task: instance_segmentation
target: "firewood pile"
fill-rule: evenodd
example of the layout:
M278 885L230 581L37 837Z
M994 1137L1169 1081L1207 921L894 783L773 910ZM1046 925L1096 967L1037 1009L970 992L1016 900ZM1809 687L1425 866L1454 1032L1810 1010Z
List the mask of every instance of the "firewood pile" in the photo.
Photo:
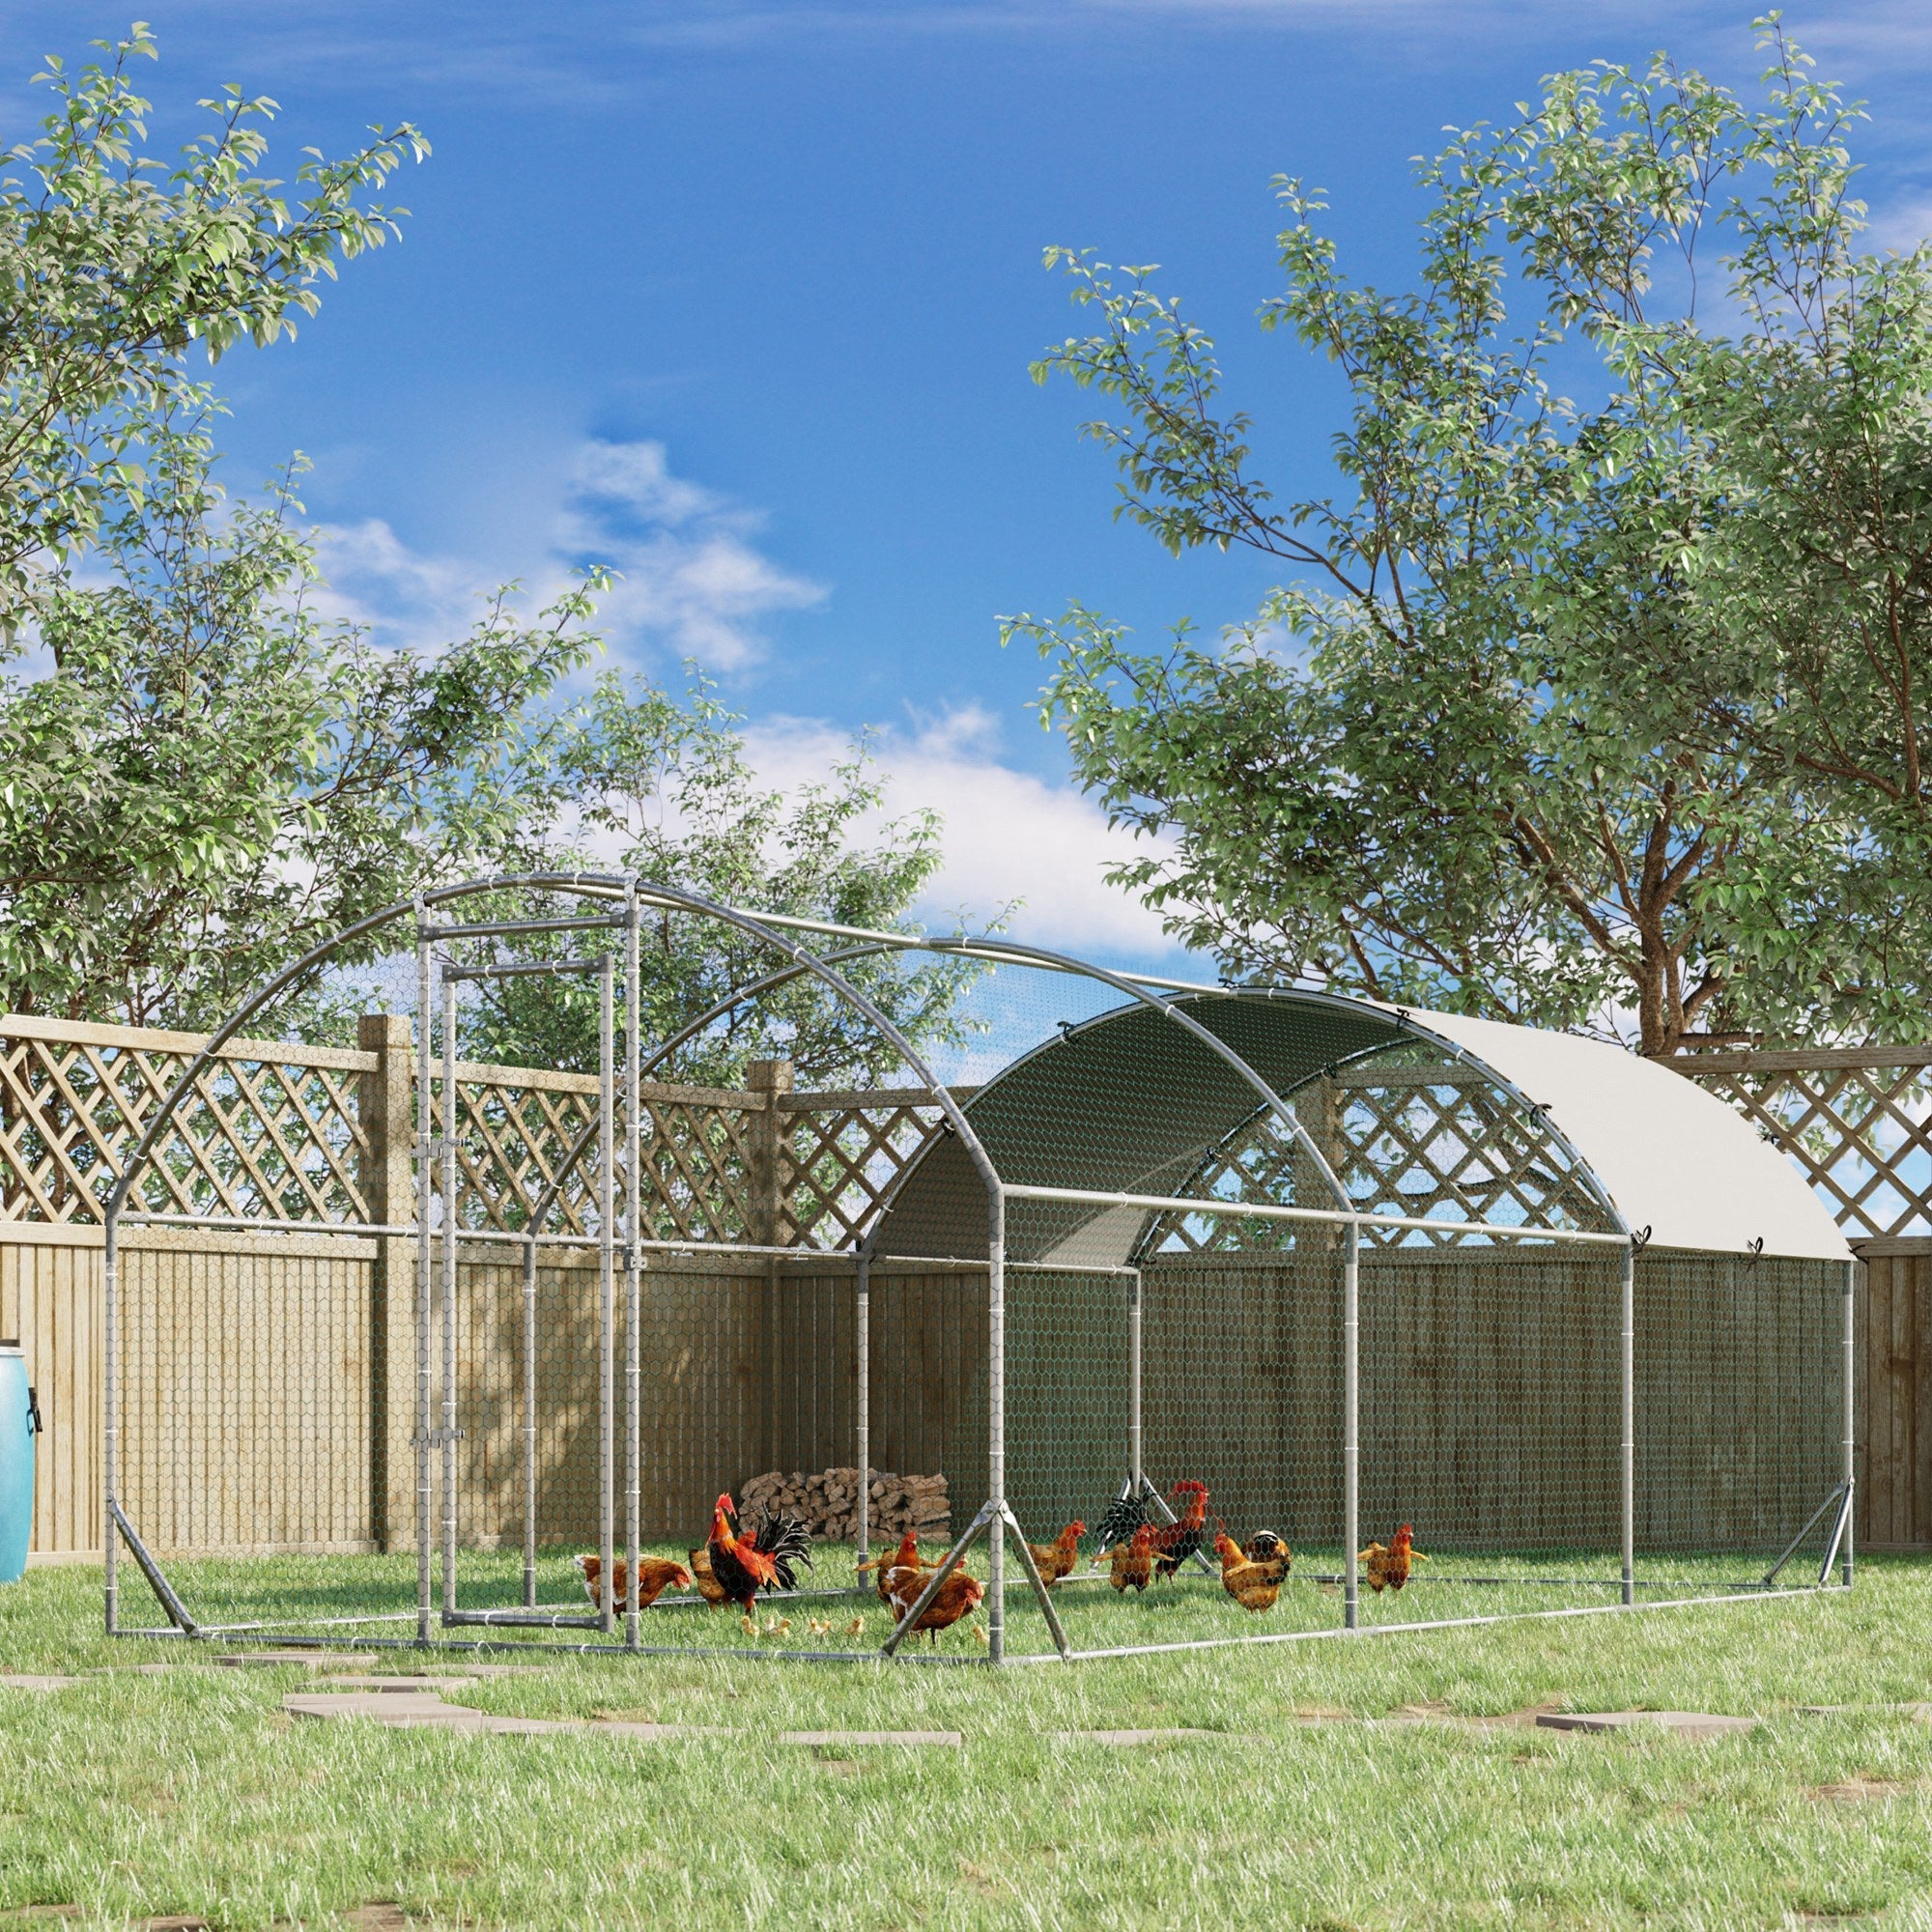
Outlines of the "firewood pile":
M802 1520L814 1539L848 1541L856 1537L860 1472L854 1467L841 1467L811 1473L775 1471L753 1477L743 1485L738 1497L744 1521L754 1525L762 1514L790 1514ZM868 1530L873 1541L895 1541L910 1530L941 1539L950 1534L950 1504L945 1475L895 1474L871 1470Z

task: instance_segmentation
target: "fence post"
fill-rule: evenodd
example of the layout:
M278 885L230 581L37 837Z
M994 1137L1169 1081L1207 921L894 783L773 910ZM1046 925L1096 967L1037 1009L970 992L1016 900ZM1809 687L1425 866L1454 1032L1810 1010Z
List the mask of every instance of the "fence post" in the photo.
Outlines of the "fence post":
M414 1406L413 1245L408 1236L378 1236L370 1298L370 1352L371 1534L380 1549L406 1548L413 1538L413 1480L411 1443ZM376 1056L377 1067L358 1077L357 1117L365 1139L359 1179L371 1222L400 1226L415 1220L412 1150L414 1129L411 1019L407 1014L372 1013L358 1016L357 1047Z
M781 1112L780 1099L793 1090L794 1067L788 1060L752 1060L746 1069L746 1087L763 1101L748 1118L747 1240L757 1245L777 1245L785 1222L785 1184L781 1151L788 1129L787 1117ZM766 1283L762 1385L767 1397L762 1425L762 1469L779 1468L781 1442L781 1352L780 1268L775 1257L766 1256L763 1270Z

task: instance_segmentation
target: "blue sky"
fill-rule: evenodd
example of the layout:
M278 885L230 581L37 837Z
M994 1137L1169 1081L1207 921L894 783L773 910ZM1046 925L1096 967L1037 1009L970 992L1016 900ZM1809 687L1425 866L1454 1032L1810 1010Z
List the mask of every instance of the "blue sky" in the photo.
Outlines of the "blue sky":
M1174 965L1153 919L1099 883L1110 838L1029 712L1040 667L997 643L996 614L1080 599L1154 635L1185 614L1210 630L1250 613L1269 579L1259 559L1164 556L1143 533L1113 524L1110 465L1076 436L1081 398L1029 382L1026 362L1075 324L1039 253L1051 242L1154 264L1215 333L1277 494L1320 485L1341 398L1325 369L1253 322L1275 281L1270 177L1298 173L1329 188L1346 266L1375 280L1404 277L1416 208L1408 162L1450 124L1504 117L1547 71L1662 46L1739 85L1755 72L1747 7L1297 0L951 0L951 4L409 4L409 0L150 0L163 60L143 72L165 147L192 132L194 99L228 80L278 99L277 174L309 143L338 153L371 121L416 120L436 148L394 190L411 212L402 244L350 266L295 344L224 361L230 488L246 490L298 448L315 464L303 496L328 538L336 598L392 638L430 639L463 628L477 593L506 577L554 584L574 555L602 554L626 573L608 616L617 657L666 678L696 653L750 719L761 765L778 781L813 774L860 725L877 725L898 804L935 803L948 814L951 865L932 910L1025 897L1016 931L1113 960ZM1867 192L1885 233L1905 240L1932 224L1931 16L1890 2L1787 9L1787 26L1873 107ZM125 32L129 8L14 0L0 12L0 78L15 141L39 111L24 80L48 50L77 62L89 38Z

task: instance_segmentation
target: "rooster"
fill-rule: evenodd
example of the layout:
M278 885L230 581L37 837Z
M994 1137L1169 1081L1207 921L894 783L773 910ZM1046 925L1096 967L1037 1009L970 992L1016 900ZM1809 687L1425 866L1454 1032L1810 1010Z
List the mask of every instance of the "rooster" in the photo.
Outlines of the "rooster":
M1366 1579L1374 1591L1378 1595L1385 1586L1399 1593L1408 1579L1411 1562L1428 1562L1427 1556L1411 1548L1411 1526L1405 1522L1397 1530L1389 1546L1375 1541L1366 1548L1358 1552L1358 1560L1364 1563Z
M1258 1560L1245 1552L1223 1529L1216 1535L1214 1548L1222 1562L1221 1579L1225 1592L1245 1609L1258 1613L1273 1607L1292 1560L1289 1551L1270 1532L1263 1532L1279 1550Z
M652 1605L667 1587L690 1588L694 1578L686 1566L667 1558L639 1557L638 1565L639 1587L635 1604L627 1601L629 1582L626 1565L620 1558L613 1567L613 1592L615 1610L642 1609ZM573 1558L592 1604L601 1607L601 1557L593 1554L582 1554Z
M746 1538L734 1533L728 1517L733 1507L728 1492L718 1496L706 1549L713 1579L722 1592L723 1600L738 1606L746 1619L753 1617L757 1592L795 1588L795 1564L812 1567L808 1529L795 1516L765 1516L753 1537Z
M1075 1568L1078 1558L1077 1543L1086 1532L1084 1520L1076 1519L1065 1526L1053 1544L1028 1545L1042 1582L1049 1587L1067 1577Z
M977 1607L984 1596L983 1584L961 1568L945 1578L913 1628L913 1633L928 1632L935 1647L939 1631L949 1628ZM930 1580L931 1571L910 1572L902 1568L891 1573L895 1581L890 1603L895 1617L902 1622Z
M1117 1545L1093 1559L1094 1567L1108 1563L1112 1587L1123 1594L1128 1587L1144 1593L1152 1574L1154 1529L1144 1522L1126 1543Z
M1152 1526L1158 1574L1164 1577L1172 1577L1203 1546L1208 1487L1198 1479L1182 1478L1174 1485L1169 1498L1186 1497L1178 1520ZM1109 1507L1100 1520L1097 1539L1103 1550L1115 1545L1125 1545L1146 1520L1145 1500L1156 1492L1147 1486L1138 1496L1127 1491Z
M1156 1527L1152 1531L1156 1574L1163 1578L1172 1577L1182 1564L1195 1554L1203 1544L1208 1492L1207 1486L1197 1479L1180 1479L1170 1493L1173 1498L1186 1496L1178 1521Z

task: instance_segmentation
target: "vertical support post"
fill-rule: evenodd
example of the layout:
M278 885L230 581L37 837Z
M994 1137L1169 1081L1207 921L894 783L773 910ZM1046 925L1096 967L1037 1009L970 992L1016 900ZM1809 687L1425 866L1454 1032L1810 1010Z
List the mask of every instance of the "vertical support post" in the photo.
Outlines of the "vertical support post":
M1844 1523L1840 1553L1841 1579L1846 1588L1852 1586L1854 1574L1854 1531L1856 1512L1856 1430L1855 1384L1857 1279L1860 1263L1856 1259L1846 1264L1845 1299L1843 1324L1843 1387L1844 1439L1843 1444Z
M614 955L608 950L602 956L599 977L599 1123L600 1145L598 1172L599 1278L599 1480L600 1629L608 1635L615 1631L613 1492L614 1485L614 1196L613 1040ZM635 1590L635 1579L629 1580L627 1590Z
M1138 1499L1145 1486L1143 1414L1143 1273L1138 1267L1127 1270L1127 1297L1129 1381L1128 1463L1131 1494Z
M1622 1602L1627 1608L1634 1605L1634 1460L1635 1438L1634 1348L1634 1280L1636 1250L1634 1242L1622 1250L1621 1286L1621 1446L1620 1468L1621 1578Z
M990 1662L996 1665L1004 1662L1006 1637L1004 1591L1006 1493L1005 1489L1005 1288L1004 1190L995 1186L989 1196L988 1286L988 1398L989 1496L987 1506L995 1527L988 1546L987 1625Z
M533 1609L536 1604L536 1364L537 1330L536 1320L537 1240L533 1227L524 1249L523 1312L523 1333L524 1567L524 1606Z
M793 1089L794 1069L789 1061L754 1060L747 1065L746 1085L763 1102L748 1121L747 1240L761 1246L776 1246L783 1239L785 1199L781 1152L788 1127L781 1102ZM780 1414L786 1380L778 1371L784 1354L781 1327L780 1266L776 1257L767 1256L764 1264L766 1289L761 1384L765 1392L762 1449L763 1467L776 1470L785 1459Z
M103 1619L106 1635L118 1634L117 1494L119 1440L118 1405L118 1213L112 1213L105 1222L103 1254L102 1375L102 1485L101 1532L104 1565Z
M410 1454L412 1434L412 1348L413 1318L408 1236L379 1236L372 1276L369 1325L371 1360L371 1536L378 1548L388 1552L406 1547L412 1514ZM356 1097L357 1119L365 1142L357 1178L371 1222L396 1227L413 1222L412 1029L408 1014L377 1012L357 1016L357 1046L375 1057L376 1066L359 1077Z
M457 1149L459 1107L456 1069L457 982L445 975L441 982L442 1132L441 1141L442 1209L441 1222L441 1331L442 1387L440 1438L442 1451L442 1601L445 1617L457 1609L457 1510L458 1489L457 1445L457 1347L458 1179Z
M1360 1224L1352 1219L1347 1226L1344 1258L1344 1595L1345 1628L1353 1631L1359 1627L1358 1549L1360 1543L1359 1489L1359 1266Z
M418 1568L417 1641L427 1645L431 1634L431 1379L429 1325L432 1275L432 1168L435 1118L433 1109L432 1058L431 952L424 900L418 895L414 906L417 945L416 1069L417 1073L416 1192L417 1248L413 1316L415 1331L414 1471L416 1491L415 1514Z
M627 1576L632 1579L625 1626L627 1646L635 1650L640 1644L637 1583L640 1530L640 1440L641 1297L644 1256L641 1217L640 1146L640 906L634 878L629 883L624 942L625 1115L626 1432L625 1536Z
M869 1255L862 1251L856 1261L855 1284L856 1387L855 1392L856 1439L855 1454L858 1472L858 1509L856 1526L857 1558L863 1562L869 1555Z

